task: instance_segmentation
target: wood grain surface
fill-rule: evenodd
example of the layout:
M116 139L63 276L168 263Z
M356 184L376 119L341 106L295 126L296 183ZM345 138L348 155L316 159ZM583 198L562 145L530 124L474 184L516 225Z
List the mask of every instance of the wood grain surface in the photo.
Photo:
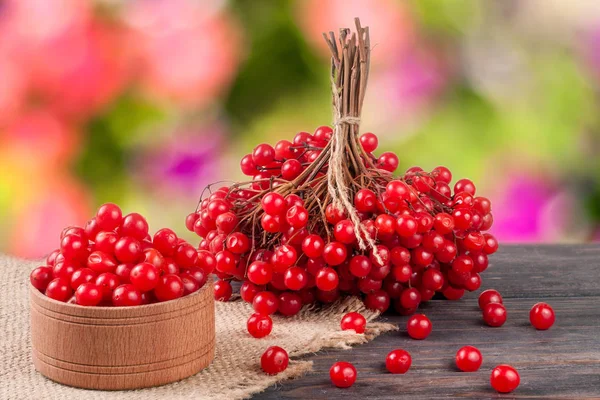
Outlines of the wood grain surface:
M197 292L173 301L136 307L85 307L60 302L50 299L31 286L30 291L32 347L34 365L39 372L51 379L75 387L110 390L131 389L161 385L179 380L197 373L214 359L215 339L214 303L212 285L208 284Z
M432 300L420 309L433 321L433 333L424 341L411 340L406 333L407 316L383 315L382 320L399 324L400 331L383 335L371 342L348 351L324 351L308 358L314 361L313 372L297 380L288 381L253 397L257 399L436 399L447 398L600 399L600 245L515 245L505 246L492 258L490 267L483 275L483 286L478 292L468 294L459 301ZM487 288L498 289L504 297L508 312L508 321L501 328L490 328L483 323L477 301L478 293ZM490 373L495 366L503 363L511 364L520 372L521 383L515 392L505 395L497 394L490 386ZM329 382L329 369L335 361L351 361L358 370L358 381L350 389L337 389ZM481 369L474 373L459 372L453 363L456 350L465 345L473 345L481 349L484 359ZM549 303L555 310L557 321L549 331L537 331L530 325L528 315L533 304L541 301ZM404 375L393 375L386 372L384 362L387 353L396 348L404 348L411 353L413 361L411 369Z

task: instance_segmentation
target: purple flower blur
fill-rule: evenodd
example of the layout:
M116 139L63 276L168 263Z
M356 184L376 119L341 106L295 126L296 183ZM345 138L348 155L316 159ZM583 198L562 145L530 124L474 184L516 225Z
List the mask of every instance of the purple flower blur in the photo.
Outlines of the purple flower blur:
M545 206L556 193L555 189L548 183L540 178L522 175L517 175L506 181L507 185L499 190L497 195L493 197L492 210L495 222L491 231L500 241L509 242L528 242L543 241L547 239L542 229L541 215Z
M223 172L218 165L222 159L220 150L227 134L222 127L214 125L208 128L199 130L186 130L176 131L164 142L147 151L141 159L141 179L151 191L159 192L164 194L174 192L178 195L197 197L206 185L220 179Z

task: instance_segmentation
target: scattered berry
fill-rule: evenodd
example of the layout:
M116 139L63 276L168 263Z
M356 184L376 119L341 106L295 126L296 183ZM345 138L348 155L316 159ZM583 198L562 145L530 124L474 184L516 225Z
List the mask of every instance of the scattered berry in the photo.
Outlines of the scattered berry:
M515 390L518 386L520 382L520 377L516 369L509 365L499 365L493 369L490 377L491 385L497 392L502 393L509 393Z
M506 321L507 317L507 313L506 309L503 304L497 303L490 303L485 306L483 310L483 318L486 324L492 327L499 327L503 325Z
M258 313L253 313L250 317L247 322L247 329L250 334L251 335L256 338L262 338L269 335L271 332L273 323L271 318L267 315L263 315Z
M555 320L555 316L554 311L551 306L546 303L538 303L533 306L531 310L529 316L531 324L538 330L547 330L554 324Z
M410 337L414 339L422 340L428 337L432 330L432 326L431 322L425 315L421 314L416 314L411 317L408 321L407 326L407 331Z
M343 316L341 323L341 330L354 330L356 333L361 334L365 332L366 325L367 321L360 313L354 312L350 312Z
M271 346L265 351L261 357L261 367L264 372L270 375L275 375L283 371L287 368L289 362L289 358L287 352L283 348L276 346Z
M464 372L472 372L477 371L480 367L483 360L481 352L476 348L472 346L464 346L457 351L455 359L457 368Z
M330 369L330 377L331 381L336 387L341 388L347 388L352 386L355 382L357 378L357 372L355 367L351 363L345 362L335 362Z
M493 289L489 289L484 291L480 294L478 301L479 307L482 311L484 309L486 305L492 303L496 303L503 304L503 300L502 297L499 292Z
M393 374L402 374L406 373L409 369L411 365L412 361L411 355L405 350L401 349L397 349L392 351L387 355L386 360L386 367L389 372Z

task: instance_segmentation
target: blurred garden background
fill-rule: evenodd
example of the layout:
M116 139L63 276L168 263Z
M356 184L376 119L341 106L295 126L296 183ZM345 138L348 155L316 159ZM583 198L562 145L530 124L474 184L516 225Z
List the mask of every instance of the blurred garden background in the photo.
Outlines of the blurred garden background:
M380 148L399 153L401 170L417 165L429 170L441 164L450 168L456 178L465 177L475 180L479 193L492 199L495 224L491 231L503 242L578 242L600 240L600 2L593 0L370 0L255 0L51 0L0 0L0 251L27 257L40 257L58 246L59 232L67 225L83 224L103 201L119 203L125 212L137 211L149 217L151 231L167 225L185 237L184 217L195 208L203 187L212 181L240 179L239 159L259 142L291 138L300 130L310 131L331 121L327 52L320 32L352 26L355 15L371 28L373 69L361 129L380 135Z

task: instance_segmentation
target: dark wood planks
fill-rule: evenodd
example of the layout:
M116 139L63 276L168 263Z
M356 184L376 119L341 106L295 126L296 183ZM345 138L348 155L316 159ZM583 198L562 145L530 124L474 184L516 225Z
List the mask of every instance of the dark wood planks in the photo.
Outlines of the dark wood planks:
M424 341L411 340L405 333L406 316L385 315L381 319L400 324L400 331L384 335L371 342L348 351L325 351L308 358L314 361L313 372L302 378L284 383L255 396L256 399L307 398L348 399L352 398L373 399L500 398L558 398L565 399L600 398L600 245L586 245L522 246L505 246L493 257L491 267L484 273L482 289L497 288L504 296L509 316L507 323L501 328L489 328L482 323L476 300L478 293L471 293L458 302L434 300L422 307L422 312L429 316L434 326L432 335ZM511 395L499 395L490 388L489 379L491 368L500 363L509 363L520 371L522 385ZM474 373L462 373L455 369L453 360L456 349L468 344L477 346L485 356L481 370ZM330 385L328 371L334 361L350 361L357 367L359 379L351 389L337 389ZM528 318L529 308L538 301L546 301L552 305L557 315L557 323L548 332L537 331L530 326ZM383 363L388 352L395 348L403 348L411 352L413 359L411 370L406 375L393 375L386 372Z

